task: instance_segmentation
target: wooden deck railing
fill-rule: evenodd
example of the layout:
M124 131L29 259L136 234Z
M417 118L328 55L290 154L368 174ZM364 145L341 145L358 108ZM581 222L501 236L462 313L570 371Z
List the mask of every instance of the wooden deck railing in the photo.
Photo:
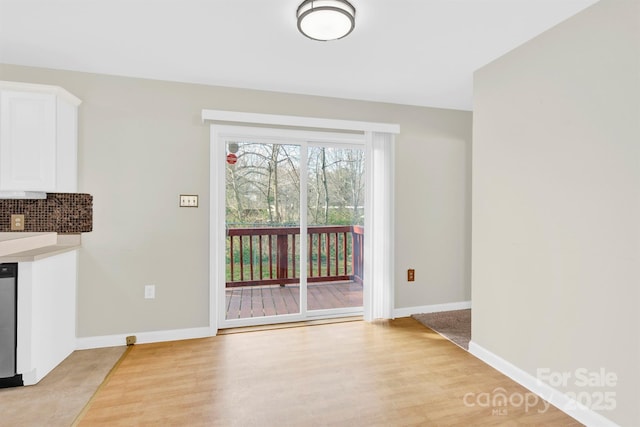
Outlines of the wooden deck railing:
M253 286L276 284L299 283L300 263L299 247L300 243L300 227L262 227L260 228L227 228L227 276L226 287ZM362 283L362 262L364 229L360 226L313 226L307 228L308 234L307 257L307 282L325 282L343 280L352 280Z

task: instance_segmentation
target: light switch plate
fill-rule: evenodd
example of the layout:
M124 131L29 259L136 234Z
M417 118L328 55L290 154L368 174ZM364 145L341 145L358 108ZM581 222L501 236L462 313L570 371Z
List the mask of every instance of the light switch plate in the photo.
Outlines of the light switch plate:
M198 207L198 195L180 195L180 207Z

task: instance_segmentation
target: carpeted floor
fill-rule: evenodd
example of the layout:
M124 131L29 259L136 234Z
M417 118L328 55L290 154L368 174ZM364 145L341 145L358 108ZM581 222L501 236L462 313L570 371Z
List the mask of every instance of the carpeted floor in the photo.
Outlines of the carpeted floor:
M471 309L464 310L458 310L442 312L418 314L411 315L418 321L468 351L469 343L471 336Z
M62 426L67 427L71 425L125 351L126 346L75 351L57 367L36 385L12 388L0 389L0 426L39 427L43 426L52 427Z

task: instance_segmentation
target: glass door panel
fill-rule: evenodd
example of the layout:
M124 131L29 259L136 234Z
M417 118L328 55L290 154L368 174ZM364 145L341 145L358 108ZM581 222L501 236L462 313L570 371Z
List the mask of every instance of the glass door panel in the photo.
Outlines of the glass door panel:
M307 221L308 243L305 249L308 260L307 269L307 311L326 310L348 312L363 305L362 259L364 230L364 201L365 191L364 148L345 148L323 145L310 145L308 149L307 168Z
M297 314L301 314L300 269L300 168L301 146L295 145L229 140L226 144L226 245L225 319L244 319Z

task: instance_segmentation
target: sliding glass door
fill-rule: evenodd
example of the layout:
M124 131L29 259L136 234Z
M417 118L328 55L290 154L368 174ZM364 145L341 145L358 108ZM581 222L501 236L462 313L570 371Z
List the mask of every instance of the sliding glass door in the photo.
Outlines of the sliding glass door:
M307 310L311 315L323 313L351 313L354 308L363 306L362 256L363 254L365 189L364 148L325 144L311 144L308 149L307 166L307 233L308 237L307 300Z
M219 158L224 168L224 190L220 192L217 202L224 207L224 260L217 265L224 266L224 279L220 284L220 327L243 326L362 314L363 294L362 265L363 258L365 177L364 170L364 147L359 144L363 137L357 135L250 128L223 127L216 149L221 149Z
M225 229L227 237L226 248L225 319L236 319L258 318L300 314L300 263L302 257L300 251L300 218L301 204L300 161L301 145L255 142L249 139L227 140L225 201L226 205Z

